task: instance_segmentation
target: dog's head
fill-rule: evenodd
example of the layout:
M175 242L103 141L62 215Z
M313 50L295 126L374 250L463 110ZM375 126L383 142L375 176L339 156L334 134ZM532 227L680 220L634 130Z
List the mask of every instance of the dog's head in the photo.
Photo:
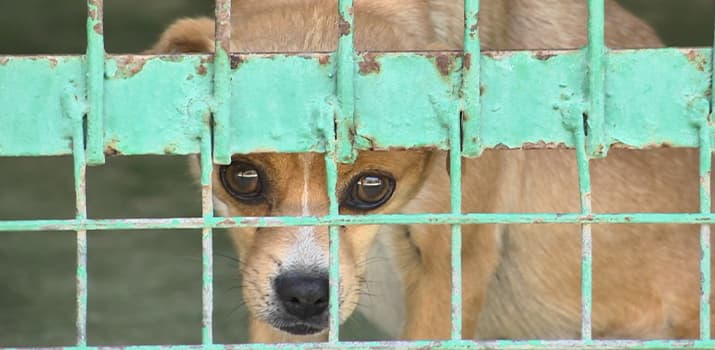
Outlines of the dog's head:
M244 299L252 316L278 329L294 334L312 334L325 331L328 324L328 227L286 227L282 228L251 228L233 229L232 235L241 260ZM327 214L329 205L326 186L326 171L323 154L252 154L234 156L230 165L216 167L213 180L214 194L220 214L234 216L321 216ZM337 0L288 1L284 0L264 1L245 0L233 2L232 52L302 52L335 50L339 41ZM354 214L397 212L419 188L431 157L429 151L400 151L396 152L361 152L354 164L338 166L337 194L341 213ZM368 0L355 2L355 45L358 50L423 50L433 48L448 31L445 26L436 26L431 23L435 18L449 21L449 16L435 16L428 8L428 1ZM346 319L356 307L361 293L368 250L378 229L377 225L341 227L340 262L340 303L341 319ZM170 27L150 53L211 52L214 47L214 22L208 19L184 19ZM455 10L460 10L459 1L455 1Z
M244 299L253 316L279 329L294 334L310 334L324 331L328 324L328 228L323 226L311 227L247 228L233 229L232 235L241 260ZM329 203L326 186L326 171L324 155L307 153L303 154L254 154L234 157L230 165L216 167L213 180L215 198L222 214L234 216L320 216L328 214ZM398 152L362 152L354 164L338 165L337 196L342 214L356 214L396 212L411 198L422 182L431 156L428 151L402 151ZM343 320L352 313L358 302L363 286L367 253L378 229L378 225L341 226L340 263L340 312Z

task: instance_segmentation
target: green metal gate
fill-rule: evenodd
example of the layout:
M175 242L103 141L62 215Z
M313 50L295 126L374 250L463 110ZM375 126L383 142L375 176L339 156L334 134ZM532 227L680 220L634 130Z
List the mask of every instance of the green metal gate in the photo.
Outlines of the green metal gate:
M352 0L339 0L339 11L344 24L337 52L296 55L230 54L230 0L216 0L217 35L215 55L146 56L106 55L103 40L103 0L88 0L87 52L84 56L0 57L0 156L73 156L77 215L74 219L0 221L0 231L74 230L77 238L77 342L73 349L95 348L87 344L87 231L119 229L203 229L203 324L201 345L128 347L136 350L201 349L415 348L473 349L598 348L715 348L715 341L710 339L710 224L715 223L710 197L712 126L712 49L608 50L604 42L604 0L589 0L588 46L582 50L502 53L481 52L477 27L478 0L465 0L466 22L464 52L394 53L356 53L353 46ZM486 223L576 223L582 226L582 338L577 340L483 341L461 340L461 225ZM212 229L216 228L298 226L303 225L330 225L330 331L327 343L267 345L222 345L213 343ZM338 263L339 225L404 224L450 224L452 228L452 340L404 342L343 342L339 338ZM603 223L677 223L701 225L701 257L700 340L611 341L591 339L591 225ZM461 207L461 158L477 156L486 148L545 147L557 144L576 149L581 199L580 213L514 214L463 213ZM339 214L335 192L337 162L351 162L360 149L427 146L450 151L451 213L443 214L349 216ZM212 163L228 164L232 153L265 151L325 153L330 211L325 217L214 217L212 202ZM105 155L172 154L181 155L201 153L202 217L162 219L88 219L84 175L87 165L103 164ZM630 213L610 214L592 213L590 198L589 158L603 156L613 144L639 149L661 146L700 148L700 212L683 214ZM535 98L523 98L519 103L531 111L529 119L523 118L515 103L503 103L513 88ZM414 99L385 93L409 84ZM284 125L290 115L291 132L267 131L266 125ZM399 135L385 131L396 125L407 131ZM659 79L648 79L649 70L658 70ZM284 80L281 88L269 83L279 78ZM648 131L640 126L645 117L650 121ZM300 98L288 98L293 91L302 91ZM479 87L488 87L491 93L482 96ZM606 85L615 89L606 100ZM524 74L508 74L515 69Z

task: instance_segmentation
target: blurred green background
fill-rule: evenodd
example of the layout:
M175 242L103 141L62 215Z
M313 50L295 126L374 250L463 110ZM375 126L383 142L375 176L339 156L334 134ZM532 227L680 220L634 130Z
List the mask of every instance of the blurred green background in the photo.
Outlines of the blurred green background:
M199 231L159 231L97 232L89 234L89 293L88 340L91 345L175 344L195 344L200 342L201 314L201 257ZM73 345L75 338L75 237L70 232L0 233L0 347L54 346ZM200 194L188 172L185 157L118 157L109 159L106 165L88 169L88 214L94 218L200 216ZM0 54L80 53L84 51L85 3L80 0L0 0ZM74 206L71 159L67 157L49 158L0 158L0 219L68 218L74 216ZM213 0L116 0L105 2L105 29L107 50L114 53L139 52L148 47L175 18L211 14ZM667 43L676 46L711 46L714 0L622 0L624 4L652 23ZM215 236L215 341L222 343L245 342L245 307L242 307L234 253L225 234L219 231ZM345 330L348 337L364 339L378 335L359 316L349 322Z

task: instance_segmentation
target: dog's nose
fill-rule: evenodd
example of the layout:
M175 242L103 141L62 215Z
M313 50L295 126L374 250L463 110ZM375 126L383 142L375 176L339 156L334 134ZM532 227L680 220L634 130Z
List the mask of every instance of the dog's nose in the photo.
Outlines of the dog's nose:
M329 297L329 285L327 276L302 273L289 272L283 273L276 277L274 281L274 287L280 301L283 305L288 313L302 320L321 314L327 309Z

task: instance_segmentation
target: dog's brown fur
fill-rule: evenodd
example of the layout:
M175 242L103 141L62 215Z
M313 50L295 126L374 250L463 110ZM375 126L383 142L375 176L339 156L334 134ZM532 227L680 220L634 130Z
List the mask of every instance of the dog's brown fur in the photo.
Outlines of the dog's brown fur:
M473 225L464 227L463 267L464 337L491 338L577 338L580 334L580 228L574 225L540 225ZM595 337L624 338L696 338L698 328L698 239L696 227L669 225L593 225L593 327ZM464 160L463 200L465 212L573 212L579 210L577 175L573 150L487 151L477 159ZM613 150L606 159L592 161L593 209L597 212L684 212L697 210L697 156L692 150L663 149L650 151ZM448 226L409 225L403 235L392 235L390 246L401 275L407 312L403 339L443 339L449 336L450 247ZM338 37L337 0L234 0L232 50L244 52L334 51ZM461 0L355 0L355 37L357 50L422 50L434 48L460 49L463 30ZM576 48L586 43L586 0L483 0L479 25L484 49ZM321 215L326 213L325 170L321 156L313 154L254 154L238 157L264 169L271 187L270 198L262 205L246 205L227 194L217 176L214 180L215 198L227 205L227 215ZM445 170L445 153L403 150L399 152L361 152L356 164L340 166L339 192L362 169L380 169L395 175L398 189L387 204L374 212L448 212L448 177ZM266 324L272 278L278 272L290 247L303 238L297 228L234 229L233 237L242 260L244 295L251 314L251 340L257 342L324 340L325 333L307 337L290 336ZM341 315L345 318L353 312L361 290L367 255L379 228L373 226L342 228L341 263ZM158 53L213 51L214 23L208 19L180 20L167 30L152 51ZM613 1L607 0L606 40L611 47L655 47L661 44L651 29ZM327 254L327 229L314 227L311 231L317 238L322 260Z

